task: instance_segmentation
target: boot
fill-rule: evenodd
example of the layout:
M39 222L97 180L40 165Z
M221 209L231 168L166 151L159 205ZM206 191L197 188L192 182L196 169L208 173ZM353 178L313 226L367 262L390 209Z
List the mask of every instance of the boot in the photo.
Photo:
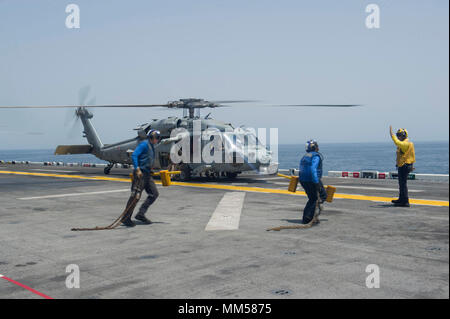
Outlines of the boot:
M152 224L152 222L148 219L146 218L144 214L142 214L138 213L135 217L135 219L136 219L142 222L143 223L149 225L147 224Z
M136 225L131 219L131 215L133 215L129 213L127 214L123 217L121 221L124 226L129 227L134 227Z
M395 203L394 206L399 207L410 207L410 206L409 202L397 202L399 203Z
M130 198L129 198L126 206L127 212L123 217L121 221L123 225L127 226L128 227L134 227L135 225L135 224L131 219L132 214L136 205L135 198L134 196L130 196Z
M390 201L395 204L401 203L400 199L397 199L395 200Z
M127 227L133 227L137 225L132 221L130 217L129 217L127 218L126 218L122 220L122 224Z

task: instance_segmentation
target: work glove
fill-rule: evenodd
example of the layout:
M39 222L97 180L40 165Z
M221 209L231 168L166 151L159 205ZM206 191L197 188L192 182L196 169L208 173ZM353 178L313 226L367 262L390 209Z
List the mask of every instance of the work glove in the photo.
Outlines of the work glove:
M138 167L136 170L136 175L139 179L142 178L143 174L140 168Z

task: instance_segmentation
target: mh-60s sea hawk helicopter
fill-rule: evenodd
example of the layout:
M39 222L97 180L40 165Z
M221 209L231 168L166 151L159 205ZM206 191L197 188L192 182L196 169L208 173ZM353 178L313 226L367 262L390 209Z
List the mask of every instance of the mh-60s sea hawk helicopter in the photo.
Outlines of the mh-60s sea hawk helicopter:
M202 118L199 113L195 114L196 109L221 107L224 102L229 103L248 102L246 101L221 101L211 102L200 99L189 98L156 105L108 105L94 107L158 107L177 108L189 111L185 117L170 117L158 120L154 119L149 123L142 124L136 128L137 136L133 138L112 144L103 144L91 121L93 114L85 107L77 107L76 116L81 120L84 129L83 133L89 144L85 145L59 145L54 152L58 155L90 153L101 159L110 163L104 170L105 174L109 174L114 164L119 163L132 165L131 155L139 143L146 138L147 134L150 130L158 130L161 135L161 141L156 147L155 169L167 169L181 171L179 178L183 180L187 180L194 176L207 176L235 178L239 173L246 171L256 171L262 174L277 174L278 164L272 160L271 153L263 144L259 143L255 133L239 128L238 132L243 137L246 148L233 136L237 131L230 123L226 123L212 119L208 115ZM204 136L217 136L218 132L222 139L214 151L219 152L220 161L206 162L202 156L195 158L196 144L198 152L202 153L211 139L205 140ZM249 160L248 152L253 153L253 157ZM187 153L188 158L183 158L183 152ZM173 159L176 151L177 160Z
M133 138L112 144L103 144L91 121L93 114L84 106L77 107L75 114L81 121L83 125L83 135L87 140L89 144L83 145L58 145L55 151L56 155L77 154L91 154L109 163L104 170L104 174L108 174L116 163L132 165L131 155L139 143L146 138L147 133L151 130L159 130L161 135L161 141L156 148L155 169L165 169L182 171L178 178L182 180L188 180L194 176L207 176L235 178L239 174L246 171L253 171L263 174L276 174L278 170L278 164L272 157L272 153L258 139L254 131L243 128L234 128L230 123L226 123L212 119L209 114L204 117L200 117L200 109L221 107L227 104L236 103L255 102L247 100L208 101L195 98L188 98L161 104L117 105L93 105L88 107L104 108L131 107L137 108L160 107L183 109L183 117L170 117L145 123L135 128L137 136ZM77 106L0 106L0 108L72 108ZM288 106L337 107L351 107L357 105L320 105L283 105ZM84 105L84 101L89 90L88 86L80 91L80 105ZM214 154L206 162L203 155ZM199 151L201 156L195 156Z

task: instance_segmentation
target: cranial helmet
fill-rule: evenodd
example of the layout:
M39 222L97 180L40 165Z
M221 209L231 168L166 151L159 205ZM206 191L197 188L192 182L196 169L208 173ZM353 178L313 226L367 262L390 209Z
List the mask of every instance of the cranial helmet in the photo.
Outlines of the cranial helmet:
M400 128L399 130L398 128L397 134L396 132L397 137L402 137L406 138L408 137L408 133L406 129Z
M306 151L309 152L313 151L317 151L318 147L318 145L317 141L310 139L312 140L307 141L306 145L305 146Z
M155 138L160 139L160 131L153 129L152 129L148 132L147 137L148 138Z

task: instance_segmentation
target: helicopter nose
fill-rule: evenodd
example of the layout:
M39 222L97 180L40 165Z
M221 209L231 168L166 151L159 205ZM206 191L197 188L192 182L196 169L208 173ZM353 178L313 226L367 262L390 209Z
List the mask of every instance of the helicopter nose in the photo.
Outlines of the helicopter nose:
M256 161L261 164L269 164L271 160L271 156L265 151L263 150L259 150L256 154Z
M265 164L269 164L271 160L271 157L267 154L262 155L259 159L260 163Z
M270 163L271 159L271 157L268 153L263 151L264 150L250 150L246 155L245 153L245 158L246 162L256 164L266 164Z

